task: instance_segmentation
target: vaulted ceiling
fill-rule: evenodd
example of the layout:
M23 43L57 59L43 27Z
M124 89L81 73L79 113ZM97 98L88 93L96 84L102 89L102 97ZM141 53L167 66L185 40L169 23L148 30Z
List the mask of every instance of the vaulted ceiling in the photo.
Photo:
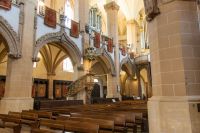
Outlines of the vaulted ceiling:
M125 16L127 20L136 19L138 18L138 14L143 7L144 7L143 0L90 0L90 5L94 5L97 4L99 8L103 10L104 8L103 6L107 3L112 2L110 1L115 1L120 7L120 11L122 11Z
M40 54L41 54L43 58L43 62L47 71L48 74L55 74L55 71L58 66L64 59L68 57L67 51L63 49L63 48L56 44L52 43L50 44L48 44L42 47L41 51L40 49Z

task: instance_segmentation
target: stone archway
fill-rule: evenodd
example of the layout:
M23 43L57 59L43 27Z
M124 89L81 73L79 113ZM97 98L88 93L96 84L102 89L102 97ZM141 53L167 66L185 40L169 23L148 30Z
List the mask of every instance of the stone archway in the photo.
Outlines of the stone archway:
M33 61L38 61L38 57L37 56L41 48L45 45L49 43L55 43L60 45L64 49L68 52L69 56L72 60L73 64L77 64L77 66L80 66L81 60L82 55L76 44L71 40L65 32L59 31L61 32L51 33L47 34L43 36L37 40L34 48L33 57Z
M8 56L14 58L20 58L21 56L20 43L20 39L16 32L13 29L11 25L10 27L10 25L1 15L0 17L0 33L2 37L3 37L5 41L7 46L6 46L8 49Z
M112 75L112 76L116 76L116 70L114 62L112 59L112 58L106 50L104 49L103 53L101 54L103 55L98 56L101 61L103 61L106 66L109 72L110 71Z

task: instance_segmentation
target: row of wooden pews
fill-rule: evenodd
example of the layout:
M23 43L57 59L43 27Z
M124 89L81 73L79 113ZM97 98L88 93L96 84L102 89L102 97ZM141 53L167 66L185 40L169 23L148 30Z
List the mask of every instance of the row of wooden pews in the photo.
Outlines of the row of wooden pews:
M138 127L141 127L142 131L145 124L143 120L147 120L147 114L146 103L141 102L137 102L133 103L131 102L119 102L111 104L103 104L85 105L81 105L61 107L49 108L50 109L45 108L45 110L24 110L21 112L9 112L8 114L4 114L0 115L0 118L2 122L0 125L0 128L11 128L14 133L19 133L23 125L29 126L31 133L63 133L67 132L84 133L127 133L131 132L134 133L138 133Z

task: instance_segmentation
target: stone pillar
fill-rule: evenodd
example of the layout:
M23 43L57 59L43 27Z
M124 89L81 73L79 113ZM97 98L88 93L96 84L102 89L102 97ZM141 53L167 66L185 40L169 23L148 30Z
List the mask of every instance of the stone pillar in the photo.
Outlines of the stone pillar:
M81 1L79 0L79 16L80 30L82 37L82 49L83 47L82 52L84 57L86 48L90 47L89 46L89 35L85 33L85 25L89 24L89 2L91 1L87 0L81 0ZM83 60L83 69L85 70L85 67L87 67L87 61L85 60ZM82 75L83 75L87 73L86 71L81 71L80 70L81 74Z
M120 77L119 79L120 73L119 75L120 70L119 53L118 35L118 13L119 7L116 3L116 2L113 1L105 5L104 6L104 7L107 13L107 30L108 36L113 38L114 50L114 59L116 71L116 76L114 77L112 77L112 81L110 80L107 81L111 83L113 83L112 88L109 88L109 85L108 88L108 92L111 92L109 89L113 89L112 90L112 94L107 94L109 95L113 95L113 97L120 97L120 93L117 89L117 86L120 86Z
M197 103L200 103L200 44L200 33L199 29L197 13L196 8L196 2L188 0L182 1L175 0L167 3L160 3L159 6L161 14L152 21L148 23L148 31L150 48L151 60L152 75L153 97L149 99L148 106L149 121L149 125L150 133L198 133L200 130L200 114L197 109Z
M111 74L107 74L107 96L105 97L109 98L113 98L113 96L114 98L113 89L116 89L116 83L114 79Z
M135 20L128 20L127 23L127 44L131 44L131 50L132 52L136 52L137 44L137 26Z
M49 74L48 73L47 78L49 82L48 89L48 97L49 99L53 99L53 81L55 74Z
M27 109L32 109L33 107L33 99L31 98L32 84L32 71L33 67L32 56L34 41L33 43L34 37L34 22L35 10L37 3L35 0L21 0L21 1L24 5L24 21L22 37L21 45L22 49L22 56L20 59L16 59L8 58L7 69L7 74L6 85L5 96L0 102L0 113L8 113L8 111L19 111Z

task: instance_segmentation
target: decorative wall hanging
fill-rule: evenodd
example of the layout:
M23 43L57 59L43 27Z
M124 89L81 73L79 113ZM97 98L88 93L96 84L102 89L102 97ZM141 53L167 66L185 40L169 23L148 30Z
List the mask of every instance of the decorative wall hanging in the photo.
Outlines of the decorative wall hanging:
M71 25L70 36L77 38L79 37L79 23L75 22L76 21L71 20Z
M108 39L107 50L108 52L113 53L113 39L109 38Z
M60 84L56 84L55 87L55 91L54 89L55 93L54 91L55 97L56 98L62 98L62 89Z
M55 28L56 28L56 21L57 23L56 16L56 11L50 8L46 7L45 6L45 11L44 24L50 27Z
M101 37L100 33L96 32L95 32L94 45L95 46L93 47L100 48L100 37Z
M11 0L0 0L0 7L6 9L6 10L10 10L11 8Z
M46 95L46 84L38 84L37 92L37 96L40 97L45 97Z

